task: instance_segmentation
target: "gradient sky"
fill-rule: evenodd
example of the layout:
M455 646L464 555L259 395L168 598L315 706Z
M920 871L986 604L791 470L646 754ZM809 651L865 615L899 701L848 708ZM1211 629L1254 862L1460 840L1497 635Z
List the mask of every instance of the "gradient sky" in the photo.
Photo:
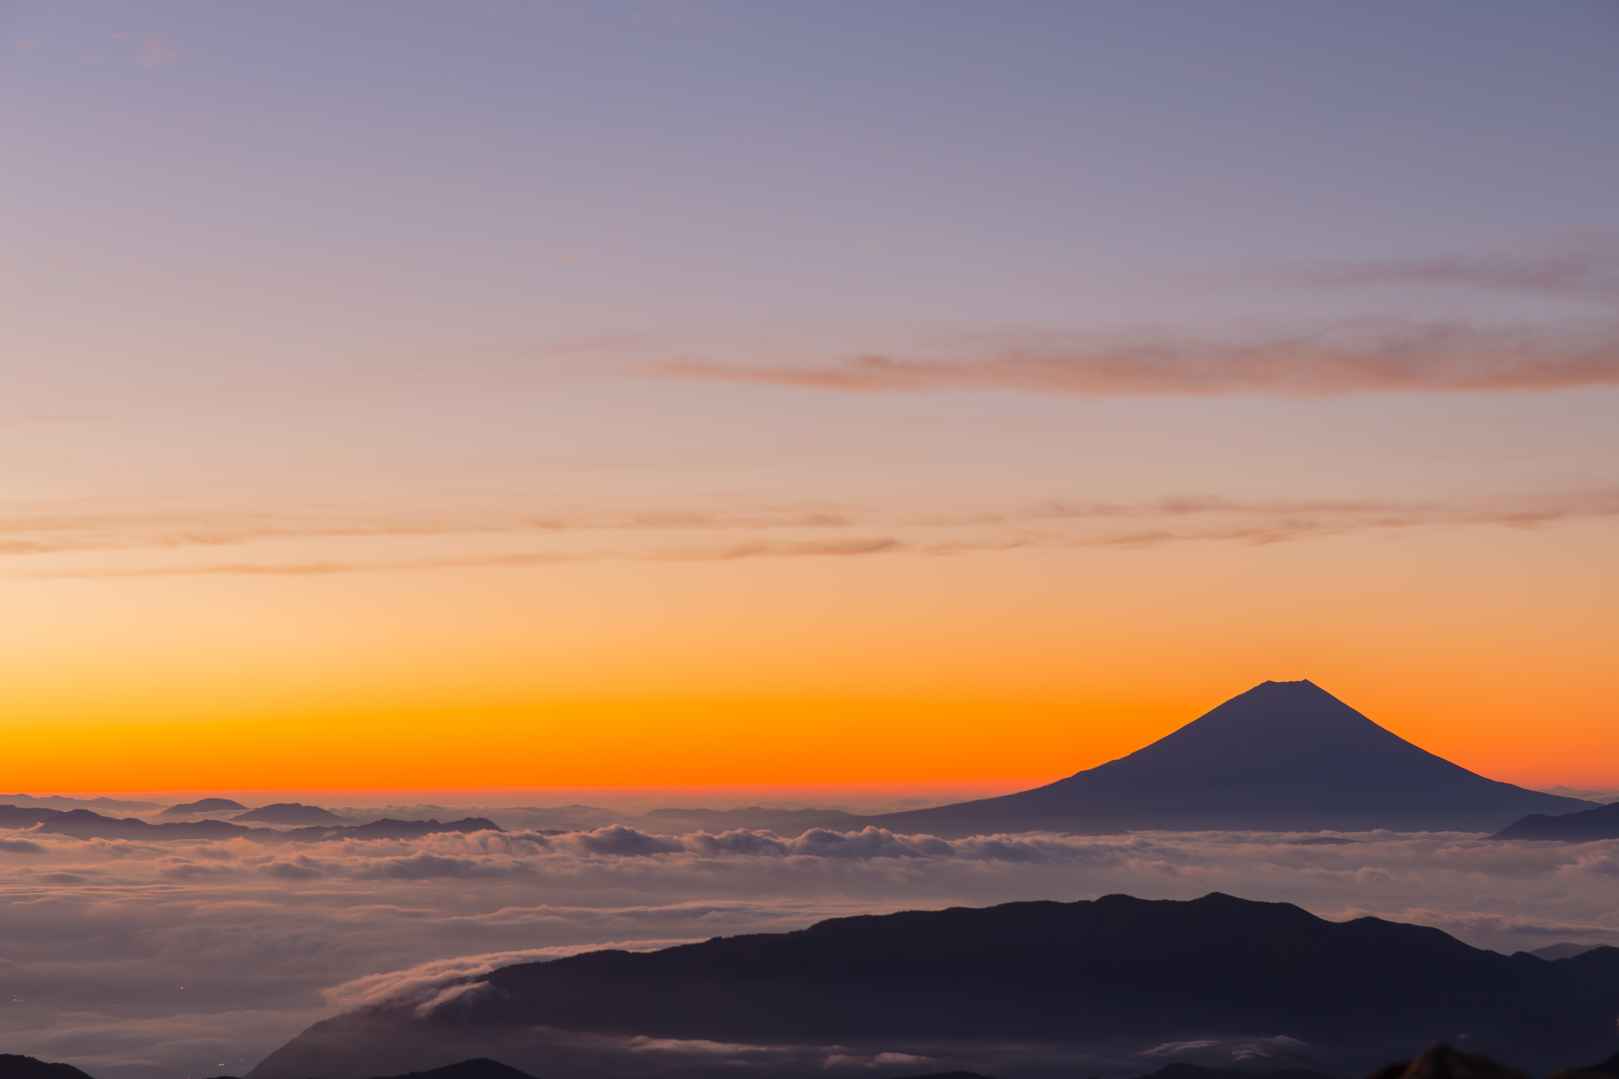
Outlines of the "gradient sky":
M632 787L1004 787L1057 777L1128 751L1264 678L1310 677L1397 732L1488 775L1540 784L1619 785L1619 663L1619 7L1590 3L648 4L0 4L0 724L0 790Z

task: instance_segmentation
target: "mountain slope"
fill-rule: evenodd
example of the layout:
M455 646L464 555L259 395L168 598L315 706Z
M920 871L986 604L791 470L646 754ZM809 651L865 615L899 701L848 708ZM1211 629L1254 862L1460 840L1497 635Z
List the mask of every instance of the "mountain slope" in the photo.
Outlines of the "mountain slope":
M238 822L296 826L334 825L344 823L344 818L321 807L299 803L275 803L259 807L236 815L231 820Z
M401 839L448 832L500 831L498 825L486 818L466 818L451 822L383 819L360 825L320 826L293 828L253 827L215 820L152 823L135 818L112 818L84 810L61 811L0 805L0 828L13 829L37 828L42 833L66 835L82 839L128 839L156 841L242 838L265 843L317 842L340 839Z
M1288 904L1255 903L1215 894L1193 902L1147 901L1117 895L1079 903L1035 902L831 920L794 933L730 937L648 953L609 951L503 968L317 1024L254 1068L250 1079L363 1079L394 1058L417 1067L488 1053L537 1074L647 1075L654 1057L635 1046L699 1044L759 1052L775 1047L871 1054L895 1050L928 1056L943 1065L1012 1076L1023 1069L1007 1047L1110 1047L1127 1056L1166 1042L1279 1032L1325 1048L1341 1061L1360 1069L1466 1032L1479 1049L1548 1065L1610 1052L1615 1000L1619 1000L1619 951L1604 949L1561 963L1477 950L1434 929L1367 918L1333 924Z
M1527 812L1560 812L1587 808L1589 804L1486 779L1401 739L1310 682L1266 682L1230 700L1169 735L1129 755L1039 788L1005 796L869 818L870 822L899 830L947 835L1028 830L1104 831L1137 828L1176 828L1493 830Z
M160 813L159 817L181 817L246 811L248 807L232 799L217 797L211 797L169 806Z
M70 1065L43 1061L30 1057L12 1054L0 1054L0 1079L91 1079L86 1073Z
M34 796L20 793L10 794L0 793L0 803L33 808L65 809L86 808L101 812L141 812L158 809L160 804L143 801L103 797L81 798L58 796Z
M1619 838L1619 802L1608 805L1576 812L1551 815L1545 814L1533 814L1520 819L1492 837L1504 840L1515 839L1559 841L1587 841Z
M534 1079L524 1072L488 1058L475 1058L424 1071L406 1073L384 1079Z

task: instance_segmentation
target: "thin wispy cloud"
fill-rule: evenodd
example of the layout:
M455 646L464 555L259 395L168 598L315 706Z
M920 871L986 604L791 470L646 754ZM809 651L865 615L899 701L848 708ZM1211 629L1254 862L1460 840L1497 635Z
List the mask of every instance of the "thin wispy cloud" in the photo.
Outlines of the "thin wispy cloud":
M764 557L802 557L855 556L884 553L902 549L908 546L903 541L887 536L874 536L822 541L796 542L792 541L756 542L717 548L676 548L656 552L648 557L664 561L724 561Z
M364 561L272 562L226 562L163 566L63 570L24 574L35 579L96 579L227 576L256 577L311 577L341 574L399 572L453 569L518 569L575 563L606 562L725 562L749 559L850 557L893 552L905 549L911 545L891 537L865 537L823 542L761 542L710 547L699 546L646 550L563 552L530 551L495 554Z
M566 510L551 512L490 512L367 516L361 513L316 518L302 513L241 513L221 511L162 513L123 512L99 513L14 512L0 517L0 555L81 553L125 550L223 547L290 540L423 539L484 534L554 534L582 532L711 532L838 529L856 525L856 519L845 513L818 508L760 507L735 511L656 507L617 512Z
M525 569L601 562L718 563L762 559L819 559L901 555L944 557L1024 549L1141 549L1188 543L1267 545L1336 536L1430 528L1534 528L1568 522L1619 518L1619 486L1579 491L1463 499L1447 502L1368 498L1244 499L1215 495L1180 495L1133 501L1050 499L1000 508L910 513L881 509L849 510L827 519L812 511L747 511L703 517L658 511L644 516L680 530L711 521L704 541L673 545L649 540L659 530L648 523L649 539L616 547L567 547L386 557L386 548L323 558L197 561L174 564L66 566L11 572L12 578L89 579L192 577L304 577L462 569ZM273 534L327 539L436 537L451 542L479 531L480 522L435 517L413 525L410 521L286 530ZM0 555L25 564L42 554L68 555L96 550L70 537L58 544L0 534ZM736 529L753 529L767 534L739 541L721 538ZM521 524L482 522L483 530L520 529ZM239 534L244 545L267 534L248 529ZM142 544L133 539L106 545L130 550ZM196 545L210 548L230 541L217 537ZM87 527L104 528L104 520L86 516ZM633 512L614 519L625 523L639 518Z
M659 378L798 388L850 393L893 393L939 391L1008 391L1093 397L1195 397L1251 395L1297 398L1383 393L1511 393L1619 386L1619 325L1580 330L1492 329L1445 323L1373 327L1357 324L1315 333L1281 334L1239 342L1145 337L1127 341L1082 341L1059 347L1047 342L962 358L918 357L870 354L820 364L674 359L641 368L644 374Z

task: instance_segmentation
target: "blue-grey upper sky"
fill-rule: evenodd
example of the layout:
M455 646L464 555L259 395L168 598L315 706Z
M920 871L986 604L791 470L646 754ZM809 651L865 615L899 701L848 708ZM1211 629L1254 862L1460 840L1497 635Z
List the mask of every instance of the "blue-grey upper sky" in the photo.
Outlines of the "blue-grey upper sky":
M142 298L146 312L98 308L138 335L197 295L243 335L337 320L351 346L406 327L432 342L447 324L473 319L493 341L455 326L464 345L587 344L641 332L682 350L796 342L842 352L859 331L870 349L932 331L1204 324L1341 312L1344 296L1284 286L1287 273L1314 264L1463 256L1565 257L1616 225L1619 10L1604 0L1565 3L603 4L61 4L8 3L1 112L11 152L1 193L32 327L84 322L83 299ZM1365 305L1382 313L1545 311L1548 294L1457 297L1407 287L1376 290ZM102 256L88 267L68 254L86 249Z

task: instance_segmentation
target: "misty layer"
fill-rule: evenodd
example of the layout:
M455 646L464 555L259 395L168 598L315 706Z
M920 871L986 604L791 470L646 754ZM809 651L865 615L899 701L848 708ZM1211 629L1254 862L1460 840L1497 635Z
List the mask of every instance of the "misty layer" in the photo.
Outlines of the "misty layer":
M424 985L443 986L446 968L461 973L613 943L633 948L739 932L796 928L832 915L1030 898L1079 898L1115 892L1186 899L1213 891L1296 901L1329 918L1367 913L1438 926L1474 944L1509 950L1561 943L1619 944L1619 841L1566 844L1504 842L1463 834L1313 833L1142 833L1107 836L1007 835L951 839L879 829L812 829L795 836L745 829L661 835L615 826L551 834L529 830L435 834L412 839L344 839L276 847L244 839L168 842L76 838L22 830L0 832L0 918L8 928L0 965L9 1005L0 1013L0 1037L17 1052L74 1062L107 1079L241 1070L310 1023L335 1010Z

